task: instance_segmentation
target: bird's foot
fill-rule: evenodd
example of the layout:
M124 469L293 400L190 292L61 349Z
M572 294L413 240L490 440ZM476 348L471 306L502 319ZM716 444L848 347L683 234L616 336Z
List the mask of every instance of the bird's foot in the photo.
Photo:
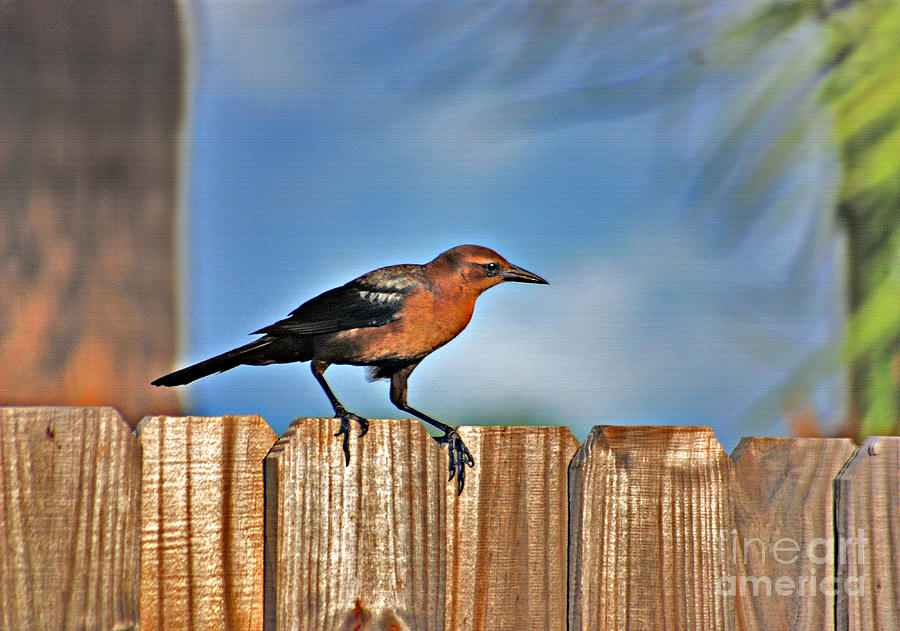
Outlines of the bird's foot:
M441 445L446 444L448 448L449 464L449 481L452 481L456 476L458 496L462 493L465 481L465 466L474 467L474 459L468 449L455 429L448 429L444 435L434 438Z
M342 408L335 411L341 422L340 429L333 435L337 437L343 436L342 445L345 458L345 466L349 466L350 458L349 446L350 420L354 421L359 424L360 430L359 438L367 434L369 423L367 419L347 411Z

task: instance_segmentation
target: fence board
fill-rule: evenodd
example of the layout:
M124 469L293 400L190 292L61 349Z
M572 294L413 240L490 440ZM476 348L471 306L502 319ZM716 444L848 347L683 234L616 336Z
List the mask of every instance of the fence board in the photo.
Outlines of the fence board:
M578 445L567 427L465 427L459 432L475 458L476 466L468 471L464 493L457 498L455 485L447 485L447 630L507 630L513 620L517 629L540 631L564 631L566 627L567 551L567 529L568 511L567 466Z
M297 419L266 458L266 630L332 631L338 629L440 630L444 628L446 531L445 520L446 457L418 421L371 420L367 436L350 438L351 464L345 468L335 419Z
M260 416L146 417L137 429L144 452L143 487L141 626L147 629L218 629L260 631L263 625L263 460L277 436Z
M834 627L834 596L829 583L823 590L820 582L835 577L834 555L828 553L829 542L834 543L833 479L856 449L853 442L848 439L743 438L732 455L735 465L735 552L737 575L733 587L736 599L737 627L740 631L801 630L831 631Z
M732 464L708 427L632 427L596 426L573 459L569 471L570 516L569 559L569 630L632 629L636 631L683 629L725 630L734 628L734 598L714 588L723 578L735 575L729 546L733 522L731 499Z
M841 545L838 550L838 571L836 625L839 631L895 631L900 628L900 437L868 437L837 477L835 485L837 532Z
M113 408L0 408L0 587L0 629L14 631L29 629L78 630L137 629L139 594L140 448L121 416Z

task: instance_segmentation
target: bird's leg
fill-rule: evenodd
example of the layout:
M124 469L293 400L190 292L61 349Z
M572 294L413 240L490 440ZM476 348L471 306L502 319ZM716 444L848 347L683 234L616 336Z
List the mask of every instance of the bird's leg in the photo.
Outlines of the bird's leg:
M407 402L407 381L410 374L417 364L413 364L398 371L392 375L390 399L399 409L410 413L444 432L443 436L434 437L439 444L446 444L448 448L449 466L449 480L452 481L456 476L458 495L462 493L465 481L465 466L474 467L474 459L459 435L455 427L446 424L434 419L410 406Z
M330 364L326 362L313 360L311 364L312 373L324 391L330 402L334 410L336 417L340 418L341 422L339 430L334 436L343 436L342 445L345 457L345 466L348 466L350 461L349 442L350 421L352 420L358 423L360 427L360 438L367 433L369 424L367 419L347 411L334 394L323 376Z

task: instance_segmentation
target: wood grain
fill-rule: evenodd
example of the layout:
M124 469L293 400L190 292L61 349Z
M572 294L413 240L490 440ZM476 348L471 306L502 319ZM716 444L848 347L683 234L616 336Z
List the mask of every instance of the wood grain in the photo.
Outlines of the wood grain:
M895 631L900 628L900 437L868 437L837 476L835 483L837 534L845 553L838 550L838 571L836 623L838 631Z
M351 463L345 467L339 439L333 436L339 425L335 419L297 419L266 458L266 630L323 631L377 629L428 631L443 629L445 604L446 504L446 457L418 421L372 420L367 435L350 439Z
M567 544L568 503L567 478L568 463L579 445L567 427L466 427L460 429L460 434L475 458L476 466L468 471L463 495L457 497L455 485L447 486L447 629L455 631L508 630L513 620L517 629L539 631L566 630Z
M142 528L141 626L147 629L218 629L260 631L263 625L263 564L264 506L263 459L278 437L260 416L186 417L146 417L139 426L139 437L144 450Z
M141 449L121 416L113 408L0 408L0 553L0 629L12 631L32 630L78 630L137 629L139 594L139 546Z
M821 581L835 577L834 554L829 552L835 533L833 480L854 451L855 445L848 439L790 438L744 438L733 452L736 479L734 496L736 537L734 544L737 574L734 585L737 613L737 628L742 631L799 630L831 631L834 627L834 598L829 585L821 590Z
M686 629L709 631L734 628L734 598L714 588L722 579L735 574L729 546L733 522L731 499L732 464L708 427L630 427L596 426L573 459L569 471L570 520L569 527L569 630L628 629L638 631Z

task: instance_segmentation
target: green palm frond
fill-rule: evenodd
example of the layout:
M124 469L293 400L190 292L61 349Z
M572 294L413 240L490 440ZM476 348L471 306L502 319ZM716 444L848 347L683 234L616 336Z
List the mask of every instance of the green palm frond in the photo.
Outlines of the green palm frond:
M849 246L848 287L851 314L848 325L845 355L850 364L853 405L862 422L860 435L892 433L897 431L900 384L897 367L900 360L900 3L889 0L862 0L828 16L831 53L838 62L834 64L822 94L834 113L836 136L841 154L843 170L839 214L847 230Z

